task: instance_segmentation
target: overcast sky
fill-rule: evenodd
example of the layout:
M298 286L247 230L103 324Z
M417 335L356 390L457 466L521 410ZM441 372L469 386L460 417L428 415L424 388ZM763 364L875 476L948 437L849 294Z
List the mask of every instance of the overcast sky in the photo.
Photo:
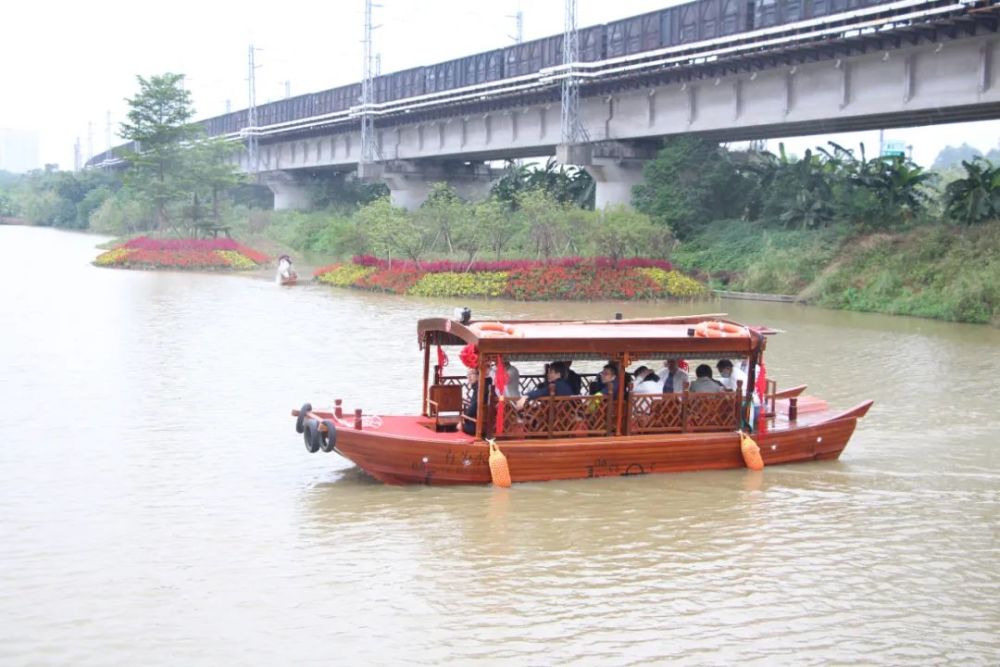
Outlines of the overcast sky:
M73 168L73 144L79 137L84 157L107 149L107 118L110 111L114 145L120 143L116 131L128 108L124 99L137 93L136 75L150 76L170 71L185 74L198 118L222 114L229 100L234 110L247 107L248 44L257 46L257 103L284 98L287 82L293 96L360 80L364 0L329 0L324 3L299 0L224 2L181 0L165 3L107 0L5 2L0 18L0 128L35 130L40 134L40 160ZM510 44L515 33L515 13L522 10L525 40L562 32L564 0L380 0L374 11L374 41L384 72L443 61ZM912 146L915 160L929 166L943 145L967 142L985 151L998 145L1000 121L886 131L885 139L899 139ZM676 4L670 0L578 0L579 26L601 23ZM870 149L878 145L878 131L787 141L796 153L833 137L852 146L862 139Z

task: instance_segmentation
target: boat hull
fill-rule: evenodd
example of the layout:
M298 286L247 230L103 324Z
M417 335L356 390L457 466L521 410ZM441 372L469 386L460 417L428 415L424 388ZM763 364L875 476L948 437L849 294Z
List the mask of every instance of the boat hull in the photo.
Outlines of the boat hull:
M718 432L611 437L568 438L547 440L508 440L497 443L507 460L512 481L519 482L579 479L583 478L738 468L745 467L738 432ZM428 437L394 434L391 429L338 429L336 451L382 482L393 484L486 484L491 482L488 444L456 433L448 440L428 430ZM838 458L870 404L866 402L853 410L819 421L799 425L794 423L755 434L765 466Z

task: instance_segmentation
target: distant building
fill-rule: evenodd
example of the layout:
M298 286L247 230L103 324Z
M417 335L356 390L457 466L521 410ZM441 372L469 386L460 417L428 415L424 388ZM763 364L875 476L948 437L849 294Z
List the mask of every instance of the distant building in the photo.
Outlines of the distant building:
M34 131L6 129L0 128L0 170L17 173L22 173L39 168L39 142L38 133Z

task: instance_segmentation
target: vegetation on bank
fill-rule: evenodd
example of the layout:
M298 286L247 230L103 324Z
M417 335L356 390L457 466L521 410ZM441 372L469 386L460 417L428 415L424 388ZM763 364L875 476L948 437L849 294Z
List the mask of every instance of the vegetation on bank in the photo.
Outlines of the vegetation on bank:
M500 297L521 300L591 300L693 298L705 296L707 291L703 285L677 271L667 261L642 258L619 260L606 257L577 257L552 259L547 262L525 260L461 263L442 261L419 264L411 261L388 261L369 256L357 256L349 262L335 264L317 269L313 275L320 282L340 287L350 287L401 294L436 297Z
M943 150L934 173L901 156L866 156L864 146L852 149L830 143L795 158L784 151L734 151L694 136L666 139L657 158L647 164L644 183L635 189L632 208L593 211L594 182L584 170L549 162L543 166L510 165L485 201L464 202L446 184L438 184L420 209L408 212L391 205L385 185L318 177L309 187L320 211L272 211L267 189L244 182L230 159L241 146L208 140L189 121L194 112L177 74L141 78L121 135L142 145L142 154L122 153L124 171L37 172L22 178L0 173L0 216L23 218L34 224L100 231L120 237L191 237L225 229L254 246L331 258L370 255L393 265L392 271L347 262L324 274L332 282L410 294L507 295L517 298L587 298L587 287L603 281L619 299L685 293L685 288L668 286L683 275L657 267L628 267L625 259L643 257L661 259L716 288L786 293L823 305L999 324L992 285L1000 284L996 261L1000 215L1000 167L994 167L997 150L980 157L965 147ZM481 270L473 268L483 261L531 260L533 267ZM217 261L238 250L218 248L208 252ZM121 248L101 261L117 263L127 252ZM453 263L447 272L427 269L441 260ZM579 265L565 266L557 257L582 257ZM192 257L170 261L195 263Z
M265 265L271 260L268 256L231 239L158 239L142 236L116 246L98 256L94 262L96 266L139 269L233 270L253 270Z

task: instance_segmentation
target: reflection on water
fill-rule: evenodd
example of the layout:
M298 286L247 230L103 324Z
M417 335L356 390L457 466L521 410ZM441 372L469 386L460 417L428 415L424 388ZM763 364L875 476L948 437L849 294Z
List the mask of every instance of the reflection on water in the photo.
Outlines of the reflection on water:
M43 230L0 227L0 332L0 406L0 471L0 664L184 664L324 662L694 664L746 661L764 664L897 663L995 664L1000 645L997 515L1000 508L996 377L1000 371L1000 332L987 328L760 303L634 304L468 303L477 315L503 317L608 317L719 311L786 330L768 350L768 372L784 384L804 382L838 408L876 399L840 461L772 468L518 485L511 489L385 487L335 455L307 454L287 412L305 400L327 405L335 397L376 412L418 409L422 358L416 347L415 319L462 304L340 291L314 286L279 290L268 277L130 272L91 268L95 238Z

